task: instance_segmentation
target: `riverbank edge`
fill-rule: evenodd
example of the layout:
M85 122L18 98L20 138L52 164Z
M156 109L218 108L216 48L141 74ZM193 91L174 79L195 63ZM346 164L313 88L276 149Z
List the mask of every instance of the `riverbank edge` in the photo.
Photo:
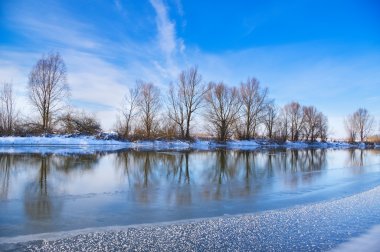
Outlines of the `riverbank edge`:
M362 149L373 148L380 148L380 144L356 143L350 143L341 141L325 142L311 142L301 141L293 142L289 141L283 142L276 142L263 139L249 140L230 140L225 142L221 142L210 140L195 139L194 141L174 140L149 140L127 141L123 141L105 138L103 139L91 136L52 135L54 136L21 137L0 137L0 147L16 147L39 146L43 147L56 146L118 146L123 148L160 149L214 149L218 148L239 149L275 148L358 148Z

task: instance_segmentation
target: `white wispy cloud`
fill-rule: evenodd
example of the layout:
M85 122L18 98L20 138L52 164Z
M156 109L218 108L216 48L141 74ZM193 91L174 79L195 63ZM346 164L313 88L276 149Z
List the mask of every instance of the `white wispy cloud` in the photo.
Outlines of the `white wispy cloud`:
M174 53L175 53L177 47L176 36L175 26L174 22L170 21L168 14L167 8L162 1L163 0L150 0L150 2L154 8L157 14L156 21L158 32L158 38L160 47L165 54L169 57Z
M93 32L95 28L92 24L81 22L71 17L70 14L60 7L59 2L49 2L45 5L40 3L32 4L16 4L9 12L5 19L14 32L16 32L26 37L29 41L34 43L39 47L43 45L45 47L49 46L54 47L73 47L81 49L99 49L99 43L95 40L85 35Z
M156 13L156 24L158 33L157 36L159 46L162 51L164 55L165 59L164 66L157 61L154 62L157 68L164 76L169 77L175 77L178 73L180 68L178 67L179 63L180 54L184 53L185 48L185 44L183 39L177 38L176 31L176 25L174 21L170 20L168 11L168 7L166 6L162 0L149 0L154 9Z

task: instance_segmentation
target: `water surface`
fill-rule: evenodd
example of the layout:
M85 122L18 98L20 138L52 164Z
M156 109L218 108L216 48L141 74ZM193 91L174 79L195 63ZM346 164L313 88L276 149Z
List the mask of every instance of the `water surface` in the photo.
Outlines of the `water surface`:
M275 209L340 198L373 188L380 184L380 150L366 150L354 149L344 150L322 149L263 149L251 151L244 151L219 149L212 151L144 151L128 150L110 153L64 155L56 154L0 154L0 236L4 237L94 227L160 222L246 213Z

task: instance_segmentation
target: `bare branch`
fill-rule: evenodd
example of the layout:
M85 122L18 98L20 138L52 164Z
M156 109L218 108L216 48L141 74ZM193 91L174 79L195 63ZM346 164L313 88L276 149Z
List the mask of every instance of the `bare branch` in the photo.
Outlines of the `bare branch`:
M205 95L205 100L207 104L205 117L209 124L211 128L217 135L219 141L226 141L231 134L232 128L234 124L238 119L239 115L239 111L241 106L239 100L239 94L237 88L231 88L227 87L224 83L221 82L217 84L215 83L210 83L209 86L208 91Z
M37 110L40 116L42 129L44 132L48 132L52 130L53 121L57 118L57 113L63 108L62 103L69 94L69 88L66 79L67 72L66 67L59 53L51 53L46 56L44 56L37 62L30 73L28 85L29 94L29 98L32 104Z

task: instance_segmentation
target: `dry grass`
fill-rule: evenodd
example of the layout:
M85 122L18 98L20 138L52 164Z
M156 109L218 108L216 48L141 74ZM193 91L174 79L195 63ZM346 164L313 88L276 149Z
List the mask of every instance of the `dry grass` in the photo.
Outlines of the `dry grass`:
M374 135L376 136L372 136L368 138L368 142L379 143L380 143L380 135Z

